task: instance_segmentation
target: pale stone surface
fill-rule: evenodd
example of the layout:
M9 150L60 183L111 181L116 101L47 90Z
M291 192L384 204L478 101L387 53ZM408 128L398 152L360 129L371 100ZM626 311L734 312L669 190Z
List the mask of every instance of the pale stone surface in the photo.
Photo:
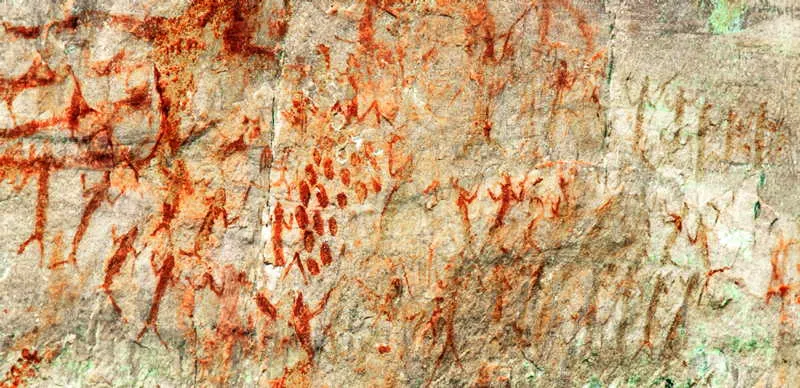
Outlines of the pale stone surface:
M786 386L799 379L796 333L799 295L797 168L798 7L788 1L457 1L453 0L277 1L0 1L0 268L0 386Z

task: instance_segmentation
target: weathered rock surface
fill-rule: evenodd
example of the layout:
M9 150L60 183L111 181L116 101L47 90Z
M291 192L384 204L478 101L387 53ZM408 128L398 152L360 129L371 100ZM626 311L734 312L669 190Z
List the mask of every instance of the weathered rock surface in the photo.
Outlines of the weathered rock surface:
M733 0L667 1L536 0L532 1L429 0L289 1L268 0L80 1L0 0L0 7L0 365L0 386L787 386L800 379L797 325L800 312L800 257L797 185L800 10L792 1Z

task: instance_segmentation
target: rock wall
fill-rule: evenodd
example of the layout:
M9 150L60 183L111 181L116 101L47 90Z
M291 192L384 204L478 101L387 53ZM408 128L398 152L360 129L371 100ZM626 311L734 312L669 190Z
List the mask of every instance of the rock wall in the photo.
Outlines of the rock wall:
M789 0L534 0L530 1L386 0L250 0L88 1L0 0L0 337L0 387L39 386L790 386L800 378L796 325L800 314L800 200L792 194L797 181L800 8Z

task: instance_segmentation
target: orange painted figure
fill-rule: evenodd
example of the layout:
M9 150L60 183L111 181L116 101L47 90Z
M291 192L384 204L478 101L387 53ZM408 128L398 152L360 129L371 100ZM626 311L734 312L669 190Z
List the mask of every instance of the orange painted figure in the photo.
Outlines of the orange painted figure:
M109 298L115 311L120 315L122 311L117 304L114 298L110 288L113 282L115 276L119 274L127 258L132 253L134 257L138 255L133 245L138 236L138 227L134 226L126 233L118 238L114 237L114 241L117 245L117 249L108 261L106 268L106 273L103 284L101 287Z

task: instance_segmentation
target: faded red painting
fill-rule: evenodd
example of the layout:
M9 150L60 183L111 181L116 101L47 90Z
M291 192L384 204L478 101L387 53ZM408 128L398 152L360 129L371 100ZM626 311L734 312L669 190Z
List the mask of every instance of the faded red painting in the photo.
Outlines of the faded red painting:
M0 265L0 387L62 385L273 386L569 386L787 383L795 375L792 339L800 298L794 203L781 182L795 177L786 163L794 154L790 97L751 92L741 73L719 78L702 69L707 49L718 59L733 55L720 45L755 39L719 26L722 11L708 4L653 8L599 1L401 1L178 0L171 2L56 2L16 7L7 3L0 36L5 56L0 69L0 212L3 216ZM698 36L686 47L673 47L649 29L674 33L662 20L675 17L675 29ZM740 15L732 4L725 12L751 21L772 20L752 8ZM682 51L689 51L679 66L662 62Z

